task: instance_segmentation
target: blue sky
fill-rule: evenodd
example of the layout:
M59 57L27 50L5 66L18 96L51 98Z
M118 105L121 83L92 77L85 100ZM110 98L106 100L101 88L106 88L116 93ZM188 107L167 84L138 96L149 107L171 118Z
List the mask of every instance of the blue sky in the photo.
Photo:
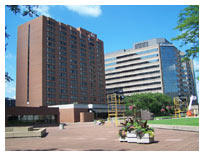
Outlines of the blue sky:
M180 32L173 29L177 24L178 16L181 10L185 8L185 5L158 5L160 6L153 5L149 5L144 6L140 5L131 6L125 5L119 5L115 6L113 5L91 6L52 6L42 5L44 6L39 6L38 11L40 15L45 15L55 19L56 20L75 27L81 27L90 31L98 35L98 38L104 41L104 49L105 53L114 51L124 49L132 48L133 43L154 38L165 38L171 42L171 38L177 36ZM5 71L8 71L10 76L15 80L5 84L5 97L15 98L16 74L16 60L17 38L17 27L34 18L27 17L23 17L19 14L15 15L6 8L5 11L5 23L8 29L7 32L11 35L9 39L5 41L9 44L5 55ZM186 47L179 48L180 43L174 41L173 44L181 50L185 51ZM198 60L195 60L195 68L198 69Z

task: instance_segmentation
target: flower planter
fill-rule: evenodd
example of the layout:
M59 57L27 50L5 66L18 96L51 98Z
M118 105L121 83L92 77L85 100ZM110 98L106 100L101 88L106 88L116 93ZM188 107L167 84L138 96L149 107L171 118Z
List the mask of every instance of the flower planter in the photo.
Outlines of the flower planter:
M130 138L134 138L138 136L136 134L135 131L130 131L132 132L127 132L127 137Z
M120 137L119 140L121 142L127 142L127 137L123 138Z
M143 134L145 135L140 138L139 136L136 136L136 133L134 136L132 133L128 133L127 136L126 140L127 140L128 143L142 143L140 144L145 143L143 144L147 143L151 143L154 142L154 137L150 138L149 134Z

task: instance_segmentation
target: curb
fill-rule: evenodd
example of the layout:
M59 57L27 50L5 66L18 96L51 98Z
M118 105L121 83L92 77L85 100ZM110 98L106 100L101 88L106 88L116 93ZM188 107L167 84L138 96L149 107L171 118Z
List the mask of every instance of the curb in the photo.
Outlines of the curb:
M195 132L199 132L199 126L186 126L172 125L168 125L154 124L149 124L149 126L153 128L164 129L176 130L185 131Z

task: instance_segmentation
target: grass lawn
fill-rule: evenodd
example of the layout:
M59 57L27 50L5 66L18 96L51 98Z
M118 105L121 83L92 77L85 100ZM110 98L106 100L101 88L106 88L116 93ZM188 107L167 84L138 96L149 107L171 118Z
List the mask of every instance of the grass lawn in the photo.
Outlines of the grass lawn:
M178 125L193 126L199 126L199 118L181 118L177 119L172 119L156 120L150 120L149 119L148 124L158 124L173 125Z

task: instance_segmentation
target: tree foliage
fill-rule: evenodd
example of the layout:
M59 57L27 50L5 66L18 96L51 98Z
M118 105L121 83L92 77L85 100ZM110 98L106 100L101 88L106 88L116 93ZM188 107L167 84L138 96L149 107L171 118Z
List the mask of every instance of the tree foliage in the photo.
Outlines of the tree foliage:
M38 5L21 5L23 6L17 5L7 5L6 8L7 6L10 10L10 11L14 13L15 15L19 13L23 16L27 16L27 15L31 17L36 16L38 16L37 10L36 10L38 7ZM9 76L8 72L5 72L5 82L9 82L14 80ZM7 25L5 28L5 39L9 39L10 35L9 33L8 35L7 29ZM5 48L5 52L6 50L6 49L8 45L8 44L6 41Z
M27 15L31 17L35 16L39 16L37 10L36 10L38 7L38 5L20 5L22 6L18 5L7 5L7 6L10 10L12 12L15 14L18 14L19 13L23 16L27 16Z
M192 46L188 49L186 51L185 57L183 58L184 62L185 60L189 60L190 57L197 57L199 53L199 6L197 5L191 5L182 10L181 13L179 15L178 25L173 29L180 30L181 34L174 38L171 39L173 40L182 41L181 47L186 45L190 45Z
M126 105L126 114L128 115L132 115L132 111L128 109L130 106L134 106L136 110L141 110L139 109L148 110L153 113L157 116L158 115L167 115L172 112L173 105L173 101L172 101L171 97L168 96L164 94L160 93L143 93L139 94L135 94L131 96L126 96L124 100Z

